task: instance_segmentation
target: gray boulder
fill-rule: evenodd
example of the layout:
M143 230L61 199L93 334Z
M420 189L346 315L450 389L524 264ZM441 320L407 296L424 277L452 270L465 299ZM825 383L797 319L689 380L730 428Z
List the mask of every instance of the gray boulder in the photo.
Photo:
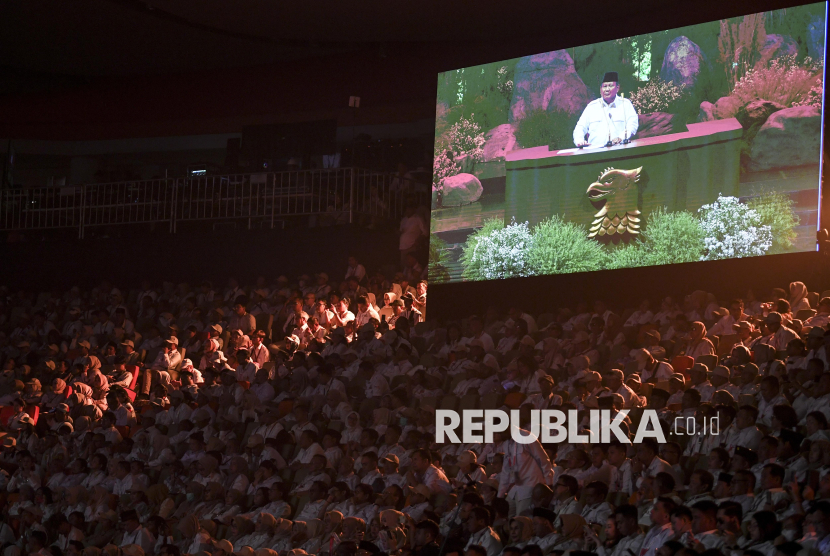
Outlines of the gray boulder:
M639 122L636 138L642 138L663 135L673 133L674 127L674 114L662 112L653 112L655 113L641 114L638 116Z
M824 16L814 16L807 25L807 44L808 56L817 61L823 61L824 57L825 27Z
M522 119L531 110L565 111L571 114L580 113L596 95L589 90L575 70L573 61L566 49L521 58L517 64L514 75L514 85L509 114L509 122L515 122Z
M810 164L818 164L820 157L821 114L817 107L809 106L800 106L780 110L773 113L760 128L752 143L748 168L751 172Z
M794 56L798 54L798 45L794 39L788 35L772 34L768 34L765 43L760 52L760 63L765 65L774 59L780 58L784 56Z
M699 121L709 121L719 119L723 119L735 117L742 104L740 100L731 96L726 96L718 99L714 104L707 101L701 103L699 115Z
M748 130L756 126L762 125L768 118L772 114L786 107L773 101L761 100L756 100L743 107L739 108L735 116L744 129Z
M492 129L485 135L486 141L483 147L483 161L488 162L494 160L503 160L506 154L518 148L515 135L515 128L513 124L502 124Z
M706 63L706 59L700 47L685 36L679 36L671 41L666 49L660 73L660 79L666 82L672 81L675 85L682 85L687 90L693 89L700 73Z
M466 173L461 173L444 179L442 186L443 190L442 206L446 207L451 206L458 206L470 204L478 200L483 192L483 188L480 181L474 175Z

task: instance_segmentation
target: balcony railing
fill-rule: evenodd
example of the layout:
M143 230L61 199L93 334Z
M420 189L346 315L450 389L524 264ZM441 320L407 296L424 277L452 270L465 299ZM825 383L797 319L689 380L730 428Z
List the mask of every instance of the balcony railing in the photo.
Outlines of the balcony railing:
M407 203L428 204L428 186L399 180L394 175L353 168L217 175L187 178L173 178L55 187L44 187L0 190L0 231L19 230L76 229L82 239L87 228L131 224L168 223L171 232L175 232L178 223L196 221L243 221L249 227L277 227L288 217L320 215L339 223L352 223L359 214L388 219L400 218Z

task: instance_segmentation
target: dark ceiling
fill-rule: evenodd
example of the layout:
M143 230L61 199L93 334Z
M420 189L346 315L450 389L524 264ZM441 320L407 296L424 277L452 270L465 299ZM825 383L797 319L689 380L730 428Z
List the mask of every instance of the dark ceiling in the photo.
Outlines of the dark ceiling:
M71 77L182 73L246 66L272 65L287 60L370 48L382 53L385 46L408 42L414 49L437 42L463 49L471 44L500 44L533 40L559 46L572 46L636 33L703 21L780 6L788 2L739 0L730 2L651 0L538 1L518 0L431 0L412 2L381 0L342 1L208 0L10 0L0 4L0 65L19 80L25 75L41 79L46 75Z
M440 71L804 3L798 0L733 0L728 2L657 0L532 1L526 0L423 0L411 3L392 0L309 0L292 2L269 0L8 0L0 3L0 137L77 139L229 132L254 123L337 117L352 120L346 108L349 95L362 96L362 123L406 122L434 115L436 77Z

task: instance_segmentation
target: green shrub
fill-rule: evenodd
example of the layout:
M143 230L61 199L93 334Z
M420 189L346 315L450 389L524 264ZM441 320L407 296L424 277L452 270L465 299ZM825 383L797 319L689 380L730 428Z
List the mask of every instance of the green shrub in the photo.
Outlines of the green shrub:
M580 114L571 114L566 111L560 110L549 111L541 109L531 109L526 112L525 117L517 121L516 138L521 147L528 148L549 145L551 150L556 150L574 147L573 138L573 132Z
M768 253L773 254L789 252L793 247L796 236L795 228L799 225L800 219L793 211L794 201L787 195L770 191L749 199L747 205L760 216L761 225L769 226L772 234L772 245Z
M486 279L481 259L474 260L474 254L479 241L487 237L495 231L500 230L504 228L504 222L500 219L488 219L484 221L482 228L469 235L463 248L460 260L463 267L463 278L466 280L482 280Z
M430 283L445 283L450 281L450 275L447 267L450 261L450 256L447 250L447 244L434 233L430 233L428 265L428 279Z
M671 264L699 261L704 253L704 236L698 220L693 214L684 211L668 212L661 207L649 214L639 239L627 245L622 245L609 252L610 268L625 268Z
M699 261L703 254L704 246L703 239L704 235L699 222L695 215L686 211L670 212L663 208L658 208L649 214L643 234L648 252L648 265L660 265Z
M527 260L531 273L535 275L547 275L591 271L604 269L607 257L602 245L587 237L587 231L583 226L570 222L565 222L560 216L556 215L538 224L533 230L533 243L527 253Z

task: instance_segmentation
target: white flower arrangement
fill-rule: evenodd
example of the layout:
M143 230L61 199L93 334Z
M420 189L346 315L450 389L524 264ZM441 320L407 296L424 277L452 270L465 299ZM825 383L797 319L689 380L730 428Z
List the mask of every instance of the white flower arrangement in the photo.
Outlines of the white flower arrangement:
M702 206L699 210L701 228L704 232L705 253L700 260L713 260L764 255L770 249L773 240L770 226L762 225L760 216L756 211L741 203L736 197L719 195L718 200L714 203Z
M526 260L526 253L532 245L533 239L527 222L517 224L514 219L510 224L502 229L496 230L480 239L477 243L473 253L472 262L480 263L484 279L497 279L527 276L531 273Z

